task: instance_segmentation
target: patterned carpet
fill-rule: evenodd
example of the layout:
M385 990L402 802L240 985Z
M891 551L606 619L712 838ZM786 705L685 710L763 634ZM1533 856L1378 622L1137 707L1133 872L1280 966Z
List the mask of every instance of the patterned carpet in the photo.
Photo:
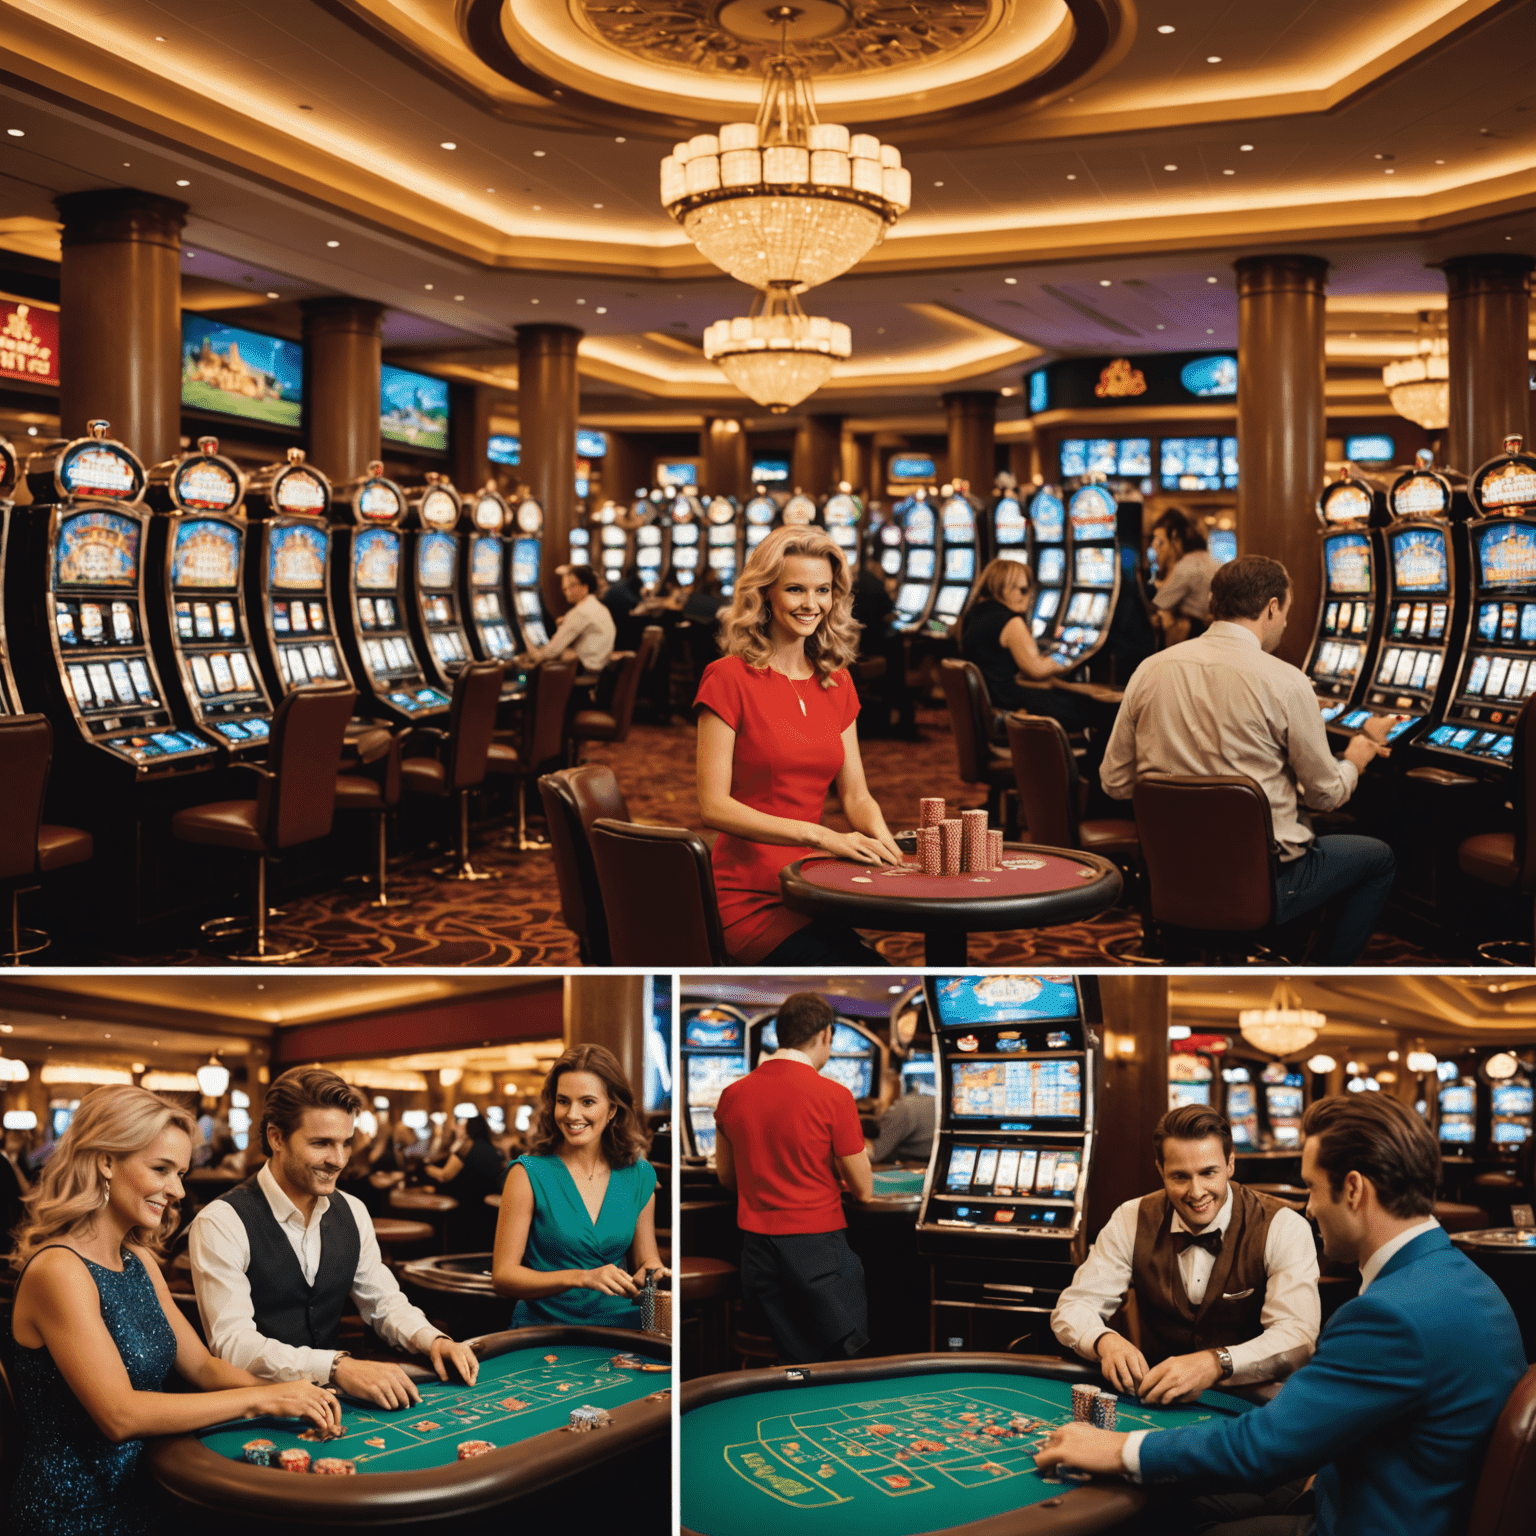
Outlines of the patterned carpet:
M558 887L550 854L504 846L505 823L486 823L474 828L474 863L503 877L473 885L440 880L430 873L443 854L429 851L394 861L391 887L407 904L379 912L366 905L366 897L338 887L286 902L280 930L300 932L320 946L302 964L333 966L575 966L579 961L574 940L560 920ZM637 725L624 745L590 748L588 759L612 764L634 816L642 820L702 830L694 794L694 729L676 720L669 727ZM984 796L958 779L956 757L946 715L939 711L922 711L917 741L877 740L863 744L868 780L892 827L912 826L921 794L943 794L953 805L980 806ZM1116 908L1093 921L1050 929L973 935L970 960L980 966L1104 966L1119 952L1134 951L1141 937L1141 920L1133 909ZM132 958L72 945L42 957L49 964L205 965L219 962L217 955L192 947ZM1433 957L1398 938L1378 935L1360 963L1369 966L1414 965ZM922 943L918 934L872 934L868 937L893 966L921 965ZM828 823L847 827L829 806Z

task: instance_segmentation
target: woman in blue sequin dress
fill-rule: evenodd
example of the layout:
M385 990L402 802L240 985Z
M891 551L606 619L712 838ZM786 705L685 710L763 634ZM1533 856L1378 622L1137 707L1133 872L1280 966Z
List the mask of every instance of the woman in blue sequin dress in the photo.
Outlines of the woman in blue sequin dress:
M154 1506L140 1466L143 1436L189 1432L243 1416L306 1417L323 1430L340 1426L336 1398L311 1383L266 1383L211 1356L171 1299L154 1254L162 1234L172 1232L197 1128L191 1117L165 1099L135 1086L102 1087L85 1098L28 1199L10 1260L18 1274L11 1328L2 1344L23 1430L19 1471L1 1527L11 1536L129 1536L149 1529ZM162 1390L173 1369L197 1391L169 1393Z

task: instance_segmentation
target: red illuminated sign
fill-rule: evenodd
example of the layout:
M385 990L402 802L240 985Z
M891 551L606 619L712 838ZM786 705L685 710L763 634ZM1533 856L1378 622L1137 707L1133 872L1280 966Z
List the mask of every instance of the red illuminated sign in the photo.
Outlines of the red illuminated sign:
M25 302L0 300L0 377L58 386L59 381L58 362L59 313Z

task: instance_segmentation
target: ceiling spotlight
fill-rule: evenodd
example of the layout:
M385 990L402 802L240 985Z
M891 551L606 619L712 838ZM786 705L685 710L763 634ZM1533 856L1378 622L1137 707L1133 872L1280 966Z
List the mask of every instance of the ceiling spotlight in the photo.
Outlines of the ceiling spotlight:
M1003 282L1007 285L1017 285L1018 280L1014 277L1005 277Z
M600 202L595 202L591 205L595 209L600 210L605 206Z
M1175 164L1165 164L1163 168L1165 172L1176 172L1179 167Z
M1249 152L1253 151L1254 147L1252 144L1243 144L1239 146L1241 152Z
M1069 181L1075 181L1078 177L1074 174L1070 173L1065 177Z
M186 179L178 179L175 184L179 187L186 187L190 185L190 181Z
M154 40L162 43L168 40L164 35L156 35Z
M1395 174L1395 168L1389 167L1384 169L1384 174L1388 175Z
M1221 56L1213 56L1207 56L1206 62L1209 64L1218 64L1222 62Z
M442 141L439 146L444 150L456 150L457 146L456 141Z
M1175 26L1166 24L1158 27L1157 30L1160 34L1166 35L1173 34L1176 30Z
M627 142L626 138L623 136L616 136L613 142L620 144Z
M540 304L541 300L537 298L529 299L530 304L536 305Z
M1105 279L1101 279L1098 284L1102 287L1108 287L1112 286L1111 280Z
M1012 396L1016 391L1011 387L1005 387L1001 389L1001 394L1006 397Z
M183 254L188 259L194 258L196 254L195 251L187 250Z
M332 239L326 242L327 247L333 249L339 247L340 241Z
M1224 169L1222 174L1229 176L1235 175L1236 173L1234 169Z
M944 186L944 182L942 180L938 180L933 182L933 186L937 188L941 188Z
M266 298L275 300L280 298L280 294L276 291L266 291Z
M16 128L7 129L8 136L19 138L25 136L24 130Z
M537 158L545 157L547 151L541 150L533 150L533 156Z
M595 308L595 313L599 315L605 314L608 312L606 307L600 306Z
M1217 276L1208 276L1206 280L1208 284L1217 284L1219 280Z
M587 301L583 298L577 298L575 301L577 305L585 305Z
M1164 324L1157 324L1156 329L1160 331L1167 329Z
M431 283L424 284L424 289L427 291L431 291L434 289L434 285Z
M462 295L455 295L454 297L455 301L462 302L466 296Z

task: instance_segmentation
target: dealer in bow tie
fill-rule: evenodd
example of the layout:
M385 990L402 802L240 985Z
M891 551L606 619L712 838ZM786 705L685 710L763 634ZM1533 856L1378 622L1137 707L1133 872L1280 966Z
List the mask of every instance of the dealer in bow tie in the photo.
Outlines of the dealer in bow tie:
M1154 1157L1163 1188L1117 1207L1053 1311L1052 1326L1058 1341L1098 1364L1116 1390L1154 1403L1192 1400L1211 1387L1283 1379L1307 1361L1315 1350L1320 1321L1317 1257L1313 1236L1304 1218L1282 1202L1232 1183L1234 1164L1230 1126L1224 1116L1204 1106L1190 1105L1168 1112L1154 1129ZM1106 1325L1125 1303L1128 1292L1135 1295L1141 1346Z

